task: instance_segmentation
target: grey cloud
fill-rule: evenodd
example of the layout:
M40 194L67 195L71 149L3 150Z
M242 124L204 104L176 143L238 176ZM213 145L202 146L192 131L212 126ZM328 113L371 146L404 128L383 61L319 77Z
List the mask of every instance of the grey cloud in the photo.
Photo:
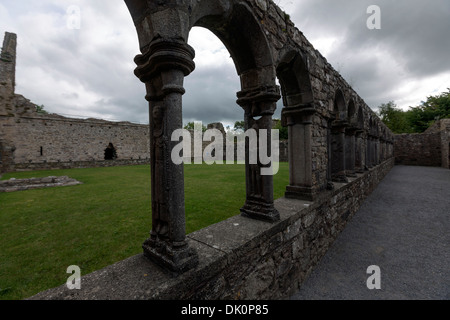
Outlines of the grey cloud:
M140 122L148 122L148 106L145 100L145 86L132 74L135 67L133 59L139 50L136 32L129 14L123 1L100 0L96 1L75 0L66 2L42 1L40 6L26 0L8 3L7 7L14 17L12 24L5 30L18 32L19 46L18 84L24 96L38 100L33 102L50 106L57 112L78 114L84 110L107 115L113 119ZM339 39L326 58L347 80L370 106L375 107L382 103L400 98L397 91L398 87L410 81L450 70L450 61L447 57L450 50L450 42L447 34L450 29L450 3L446 0L420 1L414 0L300 0L292 3L288 12L296 25L314 45L314 39L335 37ZM197 56L198 68L185 81L186 93L184 97L183 112L185 121L198 120L207 123L219 121L232 122L243 119L243 111L236 103L236 92L240 90L240 81L233 66L219 63L213 66L201 67L201 56ZM77 31L64 28L48 30L30 29L23 17L23 9L39 12L46 4L56 5L62 10L72 4L79 5L82 12L82 29ZM367 6L378 3L382 10L382 30L371 31L366 28ZM77 84L78 91L46 87L37 76L44 73L56 82ZM101 98L86 105L74 104L85 100L87 94L94 94ZM61 95L74 93L80 95L77 102ZM281 106L280 102L275 117L280 118ZM392 65L400 66L394 71Z
M314 46L314 40L327 37L339 39L326 57L333 66L340 71L346 79L373 109L384 102L405 98L399 95L398 88L418 79L422 80L440 73L449 73L450 67L448 56L450 49L450 39L447 34L450 29L450 2L443 0L424 1L418 0L340 0L336 1L324 0L300 0L291 15L294 22L305 34ZM370 30L365 26L368 18L367 8L374 4L381 8L381 30ZM424 97L429 93L424 92Z

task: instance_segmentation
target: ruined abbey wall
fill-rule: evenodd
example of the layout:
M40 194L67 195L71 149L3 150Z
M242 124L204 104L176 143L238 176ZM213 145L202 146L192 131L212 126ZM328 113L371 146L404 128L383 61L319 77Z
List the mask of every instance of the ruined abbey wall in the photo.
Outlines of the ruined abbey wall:
M125 122L112 122L95 119L75 119L64 117L54 114L45 114L36 112L36 105L24 97L15 93L15 70L17 38L16 34L6 33L4 40L0 64L0 172L20 170L30 170L105 166L149 163L149 125L142 125ZM104 151L110 142L117 150L117 161L104 161Z
M396 164L401 165L432 166L437 167L450 168L450 155L449 151L450 147L450 119L444 119L436 122L435 124L422 134L403 134L395 136L395 158Z

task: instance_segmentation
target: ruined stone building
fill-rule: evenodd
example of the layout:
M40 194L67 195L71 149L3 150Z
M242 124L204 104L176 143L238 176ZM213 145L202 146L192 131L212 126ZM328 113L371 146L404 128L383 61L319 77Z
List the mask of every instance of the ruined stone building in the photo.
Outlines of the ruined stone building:
M309 274L368 196L394 165L394 136L358 94L312 45L281 9L271 0L179 0L175 1L125 0L138 34L140 52L135 58L135 74L146 86L150 120L150 128L77 121L37 115L26 100L14 94L14 60L15 36L7 35L2 56L1 100L0 121L3 166L21 166L24 161L50 161L99 160L106 145L111 142L118 146L118 155L130 159L147 159L150 153L151 180L152 224L149 237L143 244L143 254L106 269L83 282L83 290L73 293L62 287L49 293L48 297L84 298L185 299L272 299L289 297ZM273 175L262 174L271 164L251 163L246 156L245 170L246 186L245 201L235 217L189 235L185 231L184 166L171 161L171 152L179 142L171 141L172 134L183 126L183 81L195 68L195 49L187 44L190 30L195 26L207 28L222 41L233 59L241 85L236 105L245 111L245 128L263 130L270 136L265 140L258 136L258 148L271 149L270 130L273 126L273 116L279 100L283 100L282 123L289 128L288 156L290 181L284 198L275 200L273 194ZM70 155L67 144L38 139L33 133L48 134L60 129L68 141L82 140L77 152ZM133 147L126 139L136 134L143 136L142 147ZM88 134L83 138L66 129L71 125ZM105 282L113 287L107 290L100 288ZM171 279L173 272L180 277ZM29 159L27 153L34 153Z
M36 112L36 105L21 95L15 93L15 78L17 35L10 33L6 33L4 39L0 61L0 172L21 170L84 167L148 163L149 159L149 126L123 122L112 122L96 119L73 119L54 114L45 114ZM104 152L110 142L117 150L117 159L113 162L105 161Z

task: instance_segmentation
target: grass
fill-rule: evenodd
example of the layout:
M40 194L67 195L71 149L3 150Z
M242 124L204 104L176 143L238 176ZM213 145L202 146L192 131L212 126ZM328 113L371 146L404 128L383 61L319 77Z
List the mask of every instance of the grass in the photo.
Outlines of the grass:
M78 265L84 275L142 252L141 245L148 236L151 226L150 171L148 166L123 167L26 172L6 174L2 179L56 176L67 175L82 182L82 185L7 193L0 193L0 300L17 300L26 298L44 290L64 284L70 275L65 272L70 265ZM238 214L245 201L245 169L243 165L213 165L186 165L185 170L185 188L186 232L190 233ZM289 180L287 164L281 163L280 171L274 178L275 198L282 197Z

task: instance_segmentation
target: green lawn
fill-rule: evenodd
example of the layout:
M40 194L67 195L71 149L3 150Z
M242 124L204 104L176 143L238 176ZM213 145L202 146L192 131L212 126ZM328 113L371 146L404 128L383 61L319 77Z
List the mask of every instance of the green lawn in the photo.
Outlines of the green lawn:
M0 194L0 300L24 299L44 290L64 284L70 275L65 272L70 265L78 265L84 275L142 252L141 245L148 236L151 227L150 182L150 171L149 166L122 167L28 172L7 174L1 179L58 176L67 175L84 183L82 185ZM238 214L245 200L245 169L243 165L186 165L185 173L186 232L190 233ZM275 198L282 197L289 181L288 164L282 162L279 173L274 177Z

